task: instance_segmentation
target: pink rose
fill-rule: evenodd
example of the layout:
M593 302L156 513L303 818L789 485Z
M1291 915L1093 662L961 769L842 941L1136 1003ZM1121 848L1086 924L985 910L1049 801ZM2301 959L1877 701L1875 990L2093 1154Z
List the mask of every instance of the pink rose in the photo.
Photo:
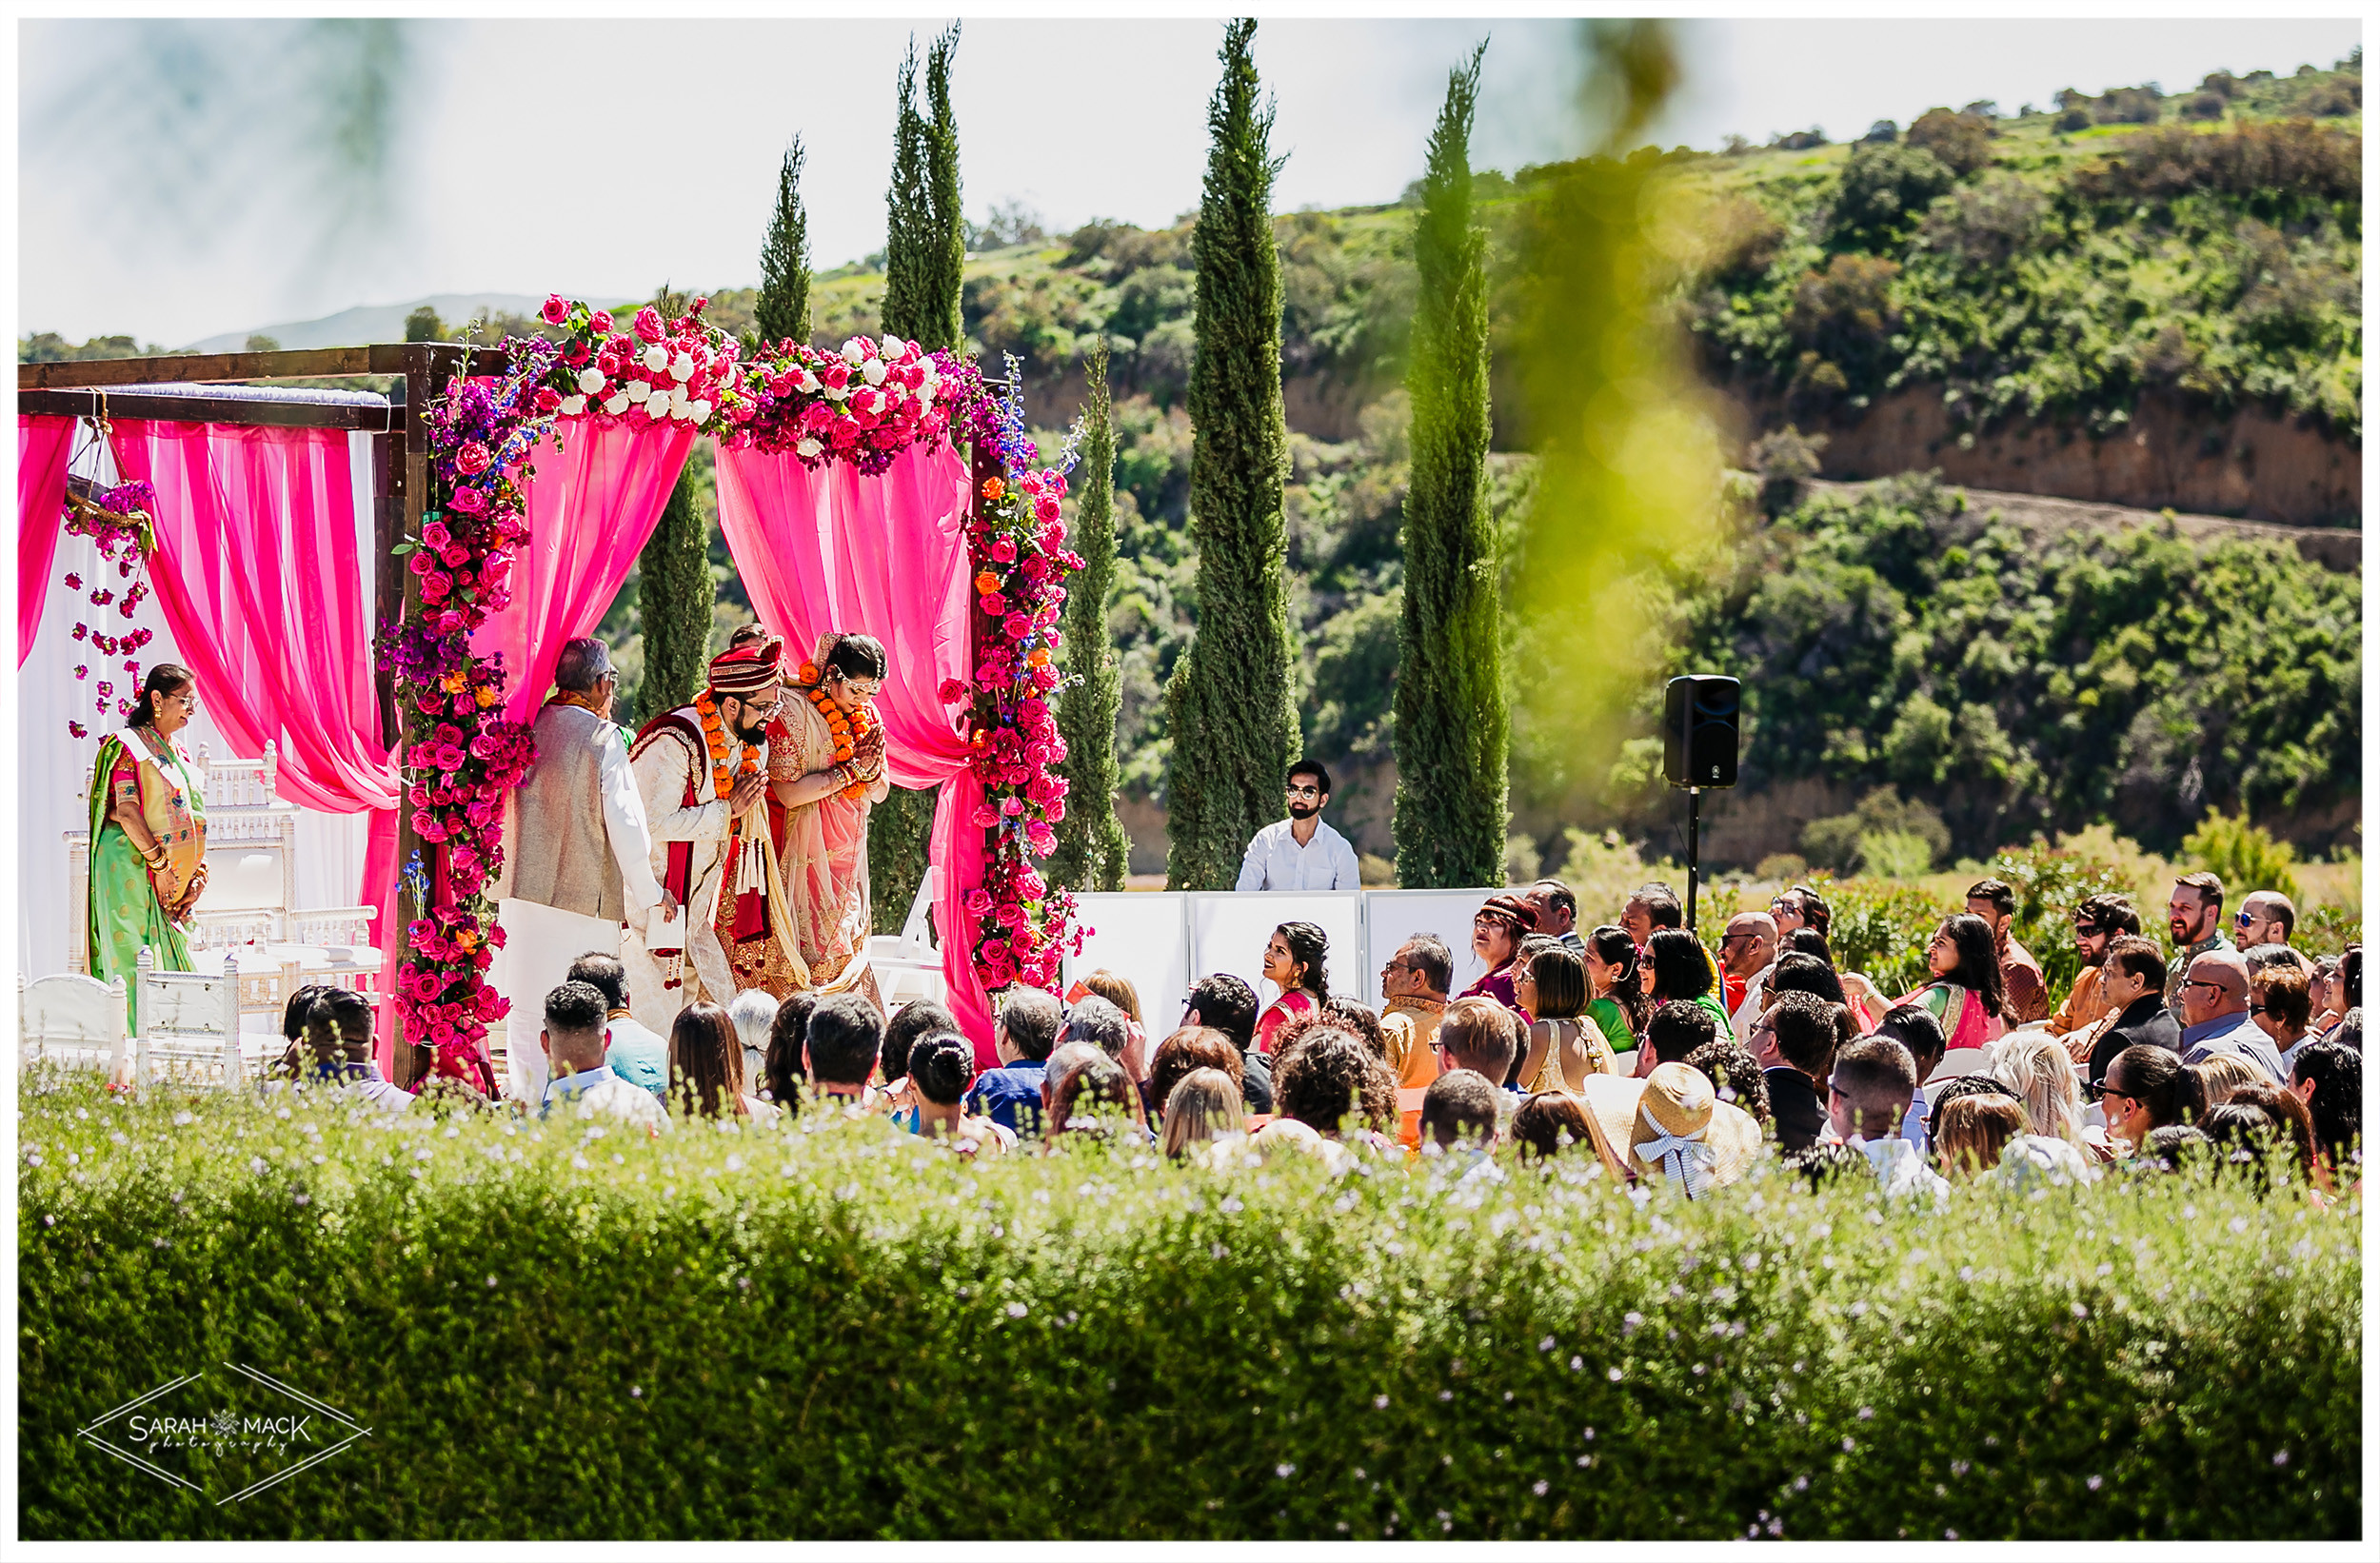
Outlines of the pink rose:
M589 346L584 340L573 340L565 350L563 356L564 363L573 368L584 366L592 355Z
M592 331L599 335L608 334L613 329L614 320L609 311L598 309L590 316L589 325Z
M1010 641L1022 642L1032 632L1033 624L1031 617L1021 612L1010 611L1002 620L1002 630ZM990 612L987 597L986 612Z
M440 560L450 568L459 568L470 561L471 551L461 544L451 542L438 552Z
M942 682L938 688L939 699L944 703L956 702L968 693L965 684L955 679L949 679Z
M986 914L992 909L993 903L991 897L982 887L967 892L964 901L965 910L971 915L981 917Z
M841 359L835 359L818 373L823 385L829 388L842 388L848 386L850 379L850 369Z
M486 470L493 464L493 455L482 442L470 441L461 446L454 457L456 469L464 475L472 476Z
M980 605L983 613L988 617L1001 619L1009 614L1009 605L1004 596L999 593L984 593L980 598Z
M1044 817L1053 823L1062 821L1065 817L1065 811L1062 798L1050 801L1044 807Z
M425 603L436 603L443 602L452 590L452 583L450 578L442 573L425 573L420 590Z
M467 486L458 486L449 502L449 508L458 513L469 516L482 515L487 508L486 497L481 489Z
M978 828L988 829L999 823L1000 814L996 807L987 802L977 807L972 816L973 824Z
M545 301L541 313L544 319L548 325L560 325L566 321L570 312L570 303L555 293Z
M558 411L561 406L563 399L561 395L551 387L540 387L536 395L536 405L539 412L549 414Z
M1009 818L1019 818L1024 813L1023 800L1012 796L1003 800L1000 805L1000 812Z
M1019 892L1026 900L1040 900L1046 895L1046 883L1040 874L1028 868L1025 872L1019 877L1018 885Z
M1018 555L1014 539L1002 535L992 543L989 551L994 560L1003 563L1013 563Z
M443 522L429 522L424 525L421 539L424 547L432 551L442 550L452 542L451 535Z
M1045 857L1054 851L1057 843L1055 834L1045 822L1035 821L1027 826L1026 836L1029 848L1035 856Z
M632 329L639 339L649 344L663 343L666 334L665 326L657 309L649 305L639 309L632 322Z

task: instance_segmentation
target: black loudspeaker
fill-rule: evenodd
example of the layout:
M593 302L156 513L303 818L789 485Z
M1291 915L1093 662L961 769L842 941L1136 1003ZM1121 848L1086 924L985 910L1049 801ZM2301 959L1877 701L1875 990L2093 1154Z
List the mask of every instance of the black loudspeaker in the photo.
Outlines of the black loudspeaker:
M1667 684L1664 727L1664 766L1666 781L1675 787L1723 788L1736 784L1740 680L1728 676L1694 675L1675 678Z

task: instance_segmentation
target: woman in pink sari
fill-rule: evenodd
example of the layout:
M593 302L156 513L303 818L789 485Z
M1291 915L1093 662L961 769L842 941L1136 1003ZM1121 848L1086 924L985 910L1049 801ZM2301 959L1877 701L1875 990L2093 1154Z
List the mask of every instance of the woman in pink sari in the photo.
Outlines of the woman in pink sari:
M865 634L828 634L820 641L814 660L802 665L770 725L769 762L772 801L783 813L778 872L801 968L791 973L791 986L819 994L870 988L866 954L872 917L866 850L868 813L887 794L883 732L871 702L886 675L887 660L883 645Z
M1946 918L1928 943L1928 961L1934 979L1897 1000L1898 1004L1920 1004L1937 1019L1949 1049L1979 1047L2002 1035L2003 990L1999 964L1992 930L1982 920L1968 913Z
M1263 1011L1256 1025L1257 1051L1264 1055L1273 1054L1276 1037L1290 1020L1319 1013L1321 1000L1328 997L1326 968L1327 936L1319 926L1299 920L1278 925L1266 946L1262 976L1280 986L1280 998Z

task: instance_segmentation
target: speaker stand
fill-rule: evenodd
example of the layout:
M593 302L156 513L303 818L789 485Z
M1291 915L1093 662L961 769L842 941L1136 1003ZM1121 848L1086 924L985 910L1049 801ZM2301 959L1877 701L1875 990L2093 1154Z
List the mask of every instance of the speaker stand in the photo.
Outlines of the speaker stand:
M1687 789L1689 800L1689 813L1687 838L1688 880L1685 914L1687 931L1699 938L1696 905L1698 880L1698 805L1699 788L1691 786Z

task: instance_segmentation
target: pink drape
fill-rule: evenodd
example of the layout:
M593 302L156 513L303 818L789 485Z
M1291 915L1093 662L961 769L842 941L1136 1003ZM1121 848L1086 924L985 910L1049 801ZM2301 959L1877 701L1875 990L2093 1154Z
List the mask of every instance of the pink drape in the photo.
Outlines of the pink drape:
M22 667L35 643L62 525L61 514L77 420L62 416L19 416L19 549L18 571L19 663Z
M512 603L473 635L473 650L482 657L502 653L509 679L506 717L528 722L549 691L561 647L570 639L590 635L617 595L656 524L696 438L691 425L676 421L639 426L588 420L560 425L561 441L550 435L532 449L528 464L536 469L525 489L530 536L512 566Z
M298 806L329 813L372 812L358 903L376 907L374 940L386 947L392 930L400 777L381 733L349 437L340 430L118 420L112 444L124 477L149 480L157 491L151 572L158 604L217 727L241 755L260 755L268 739L280 745L277 793Z
M810 470L794 456L722 448L717 455L720 524L759 618L804 660L826 630L869 633L887 647L889 672L877 704L885 725L888 771L897 785L941 789L928 850L942 874L935 908L951 1008L976 1046L980 1067L992 1063L989 1000L973 969L971 934L976 920L963 911L964 897L984 879L983 833L972 822L982 790L966 764L966 700L945 703L940 688L949 679L972 685L972 595L965 532L970 476L965 462L948 445L913 448L874 478L840 462Z

